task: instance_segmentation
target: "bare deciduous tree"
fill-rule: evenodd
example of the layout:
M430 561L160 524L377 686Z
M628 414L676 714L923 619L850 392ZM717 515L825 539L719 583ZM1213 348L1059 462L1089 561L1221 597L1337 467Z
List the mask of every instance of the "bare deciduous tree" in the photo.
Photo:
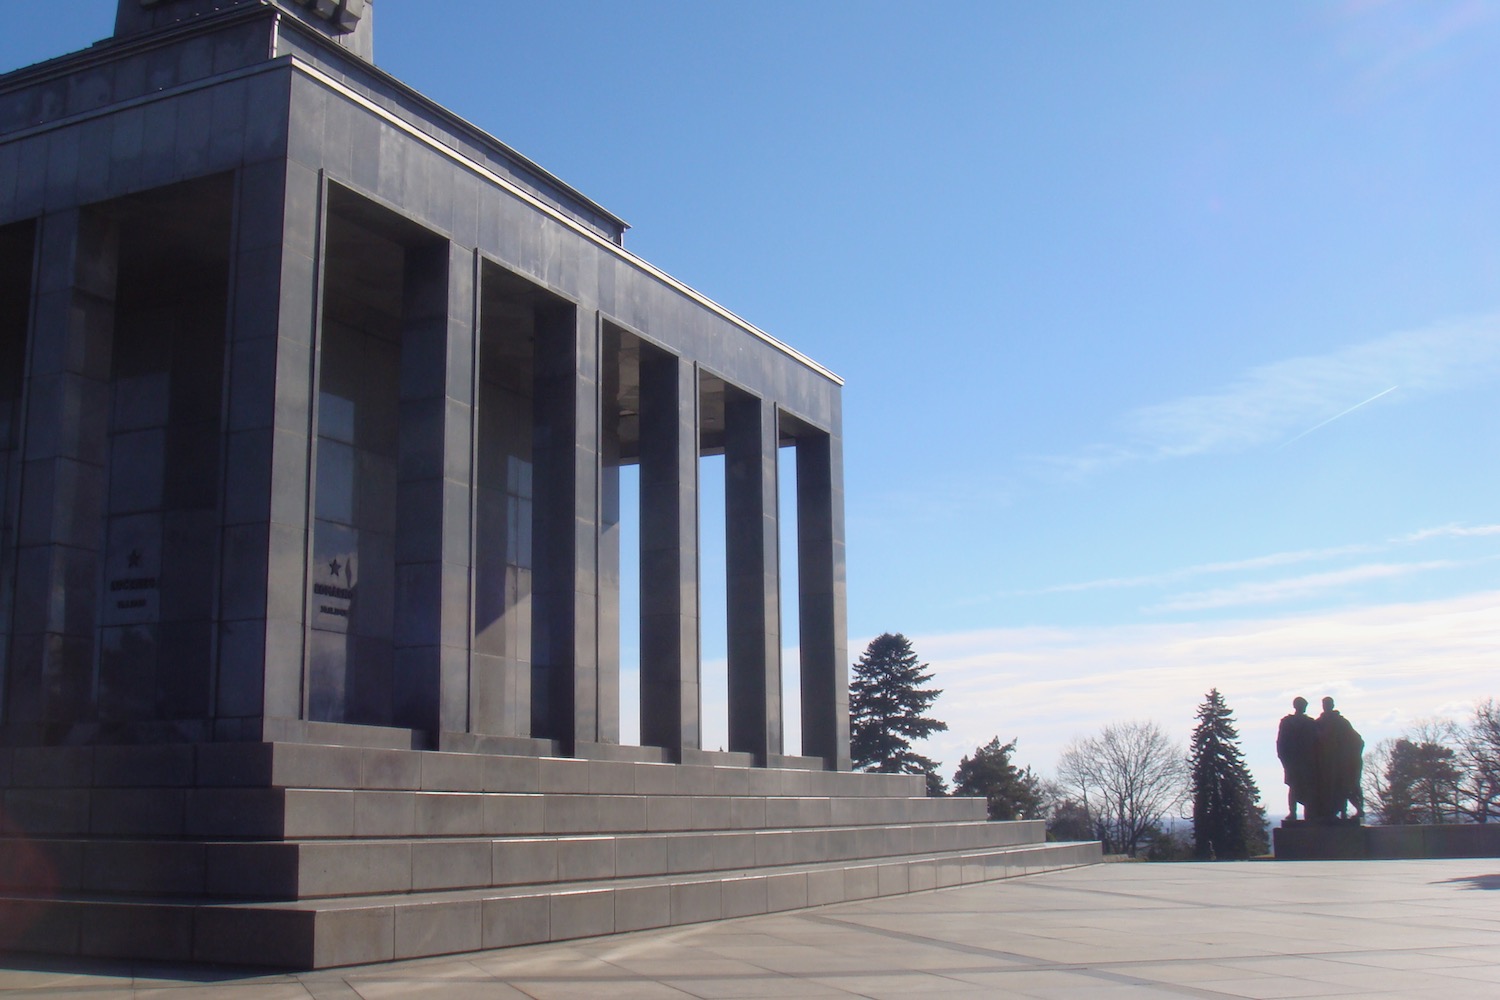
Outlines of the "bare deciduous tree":
M1390 767L1396 741L1395 737L1381 740L1365 752L1362 782L1367 816L1384 824L1391 796Z
M1460 807L1467 817L1477 823L1500 822L1500 706L1492 698L1475 705L1473 717L1460 734L1459 745L1464 774L1460 786Z
M1185 749L1171 741L1157 723L1137 721L1107 725L1096 737L1073 740L1059 757L1058 781L1085 806L1106 852L1136 855L1149 831L1159 828L1168 814L1178 809L1186 797L1188 770Z

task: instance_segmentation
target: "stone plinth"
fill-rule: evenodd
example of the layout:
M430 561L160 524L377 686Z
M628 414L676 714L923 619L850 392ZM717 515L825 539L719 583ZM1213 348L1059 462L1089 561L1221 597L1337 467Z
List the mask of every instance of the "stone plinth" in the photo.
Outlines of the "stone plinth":
M1462 824L1383 826L1362 826L1350 824L1309 824L1281 826L1273 831L1274 853L1277 860L1354 860L1500 857L1500 824Z

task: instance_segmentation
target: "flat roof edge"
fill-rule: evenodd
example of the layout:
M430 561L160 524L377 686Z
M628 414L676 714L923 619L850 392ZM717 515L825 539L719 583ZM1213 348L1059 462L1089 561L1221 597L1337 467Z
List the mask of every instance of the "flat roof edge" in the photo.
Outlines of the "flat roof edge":
M463 153L415 127L318 68L295 56L289 56L291 67L383 119L409 136L446 156L581 235L642 271L661 281L727 321L839 386L844 384L843 379L826 367L756 326L697 290L542 200Z
M547 183L556 187L559 191L620 228L622 232L631 228L630 224L554 173L518 151L486 130L464 118L383 69L373 62L361 59L345 50L296 18L281 20L279 30L290 30L312 40L336 57L349 63L358 71L372 74L385 84L397 89L451 126L493 147L503 155Z

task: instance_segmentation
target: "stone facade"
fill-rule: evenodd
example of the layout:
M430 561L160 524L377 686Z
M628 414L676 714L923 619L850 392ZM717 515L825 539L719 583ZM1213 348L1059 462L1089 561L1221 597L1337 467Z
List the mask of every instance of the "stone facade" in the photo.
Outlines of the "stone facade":
M983 799L926 799L922 776L849 772L839 379L624 249L624 223L518 154L387 76L372 65L370 0L121 0L114 39L0 78L0 805L0 950L317 967L583 937L960 884L1098 861L1098 844L1044 844L1041 822L986 823ZM703 750L699 654L699 471L705 454L723 455L727 549L729 748ZM640 746L620 745L621 468L639 485ZM796 613L800 635L801 753L783 752L782 615ZM796 536L797 607L781 609L780 538ZM796 524L781 525L777 476L795 462Z

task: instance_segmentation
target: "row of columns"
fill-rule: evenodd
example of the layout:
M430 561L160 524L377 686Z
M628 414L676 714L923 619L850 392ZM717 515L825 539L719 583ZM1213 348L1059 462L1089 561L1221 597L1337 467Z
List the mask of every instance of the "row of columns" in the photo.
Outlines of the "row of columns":
M609 475L602 393L605 320L585 306L540 310L535 344L535 510L532 665L545 686L533 732L501 732L476 713L470 686L474 389L483 257L435 236L407 248L402 315L399 460L392 723L430 732L542 737L565 748L618 741L618 636L617 553L611 553ZM234 179L221 506L213 675L206 707L214 738L253 738L269 721L306 719L308 602L317 334L329 188L319 175L292 162L274 161L241 169ZM16 599L6 687L8 725L26 717L64 722L92 698L98 606L115 273L111 224L105 213L69 209L40 219L22 475L25 491L16 543ZM647 344L640 362L641 742L678 759L701 744L698 561L699 373L695 363ZM729 670L729 747L765 763L782 752L777 474L781 414L774 402L729 384L724 403ZM832 433L807 428L796 437L803 753L848 767L847 698L843 672L842 490L836 426ZM509 714L518 730L530 713Z

